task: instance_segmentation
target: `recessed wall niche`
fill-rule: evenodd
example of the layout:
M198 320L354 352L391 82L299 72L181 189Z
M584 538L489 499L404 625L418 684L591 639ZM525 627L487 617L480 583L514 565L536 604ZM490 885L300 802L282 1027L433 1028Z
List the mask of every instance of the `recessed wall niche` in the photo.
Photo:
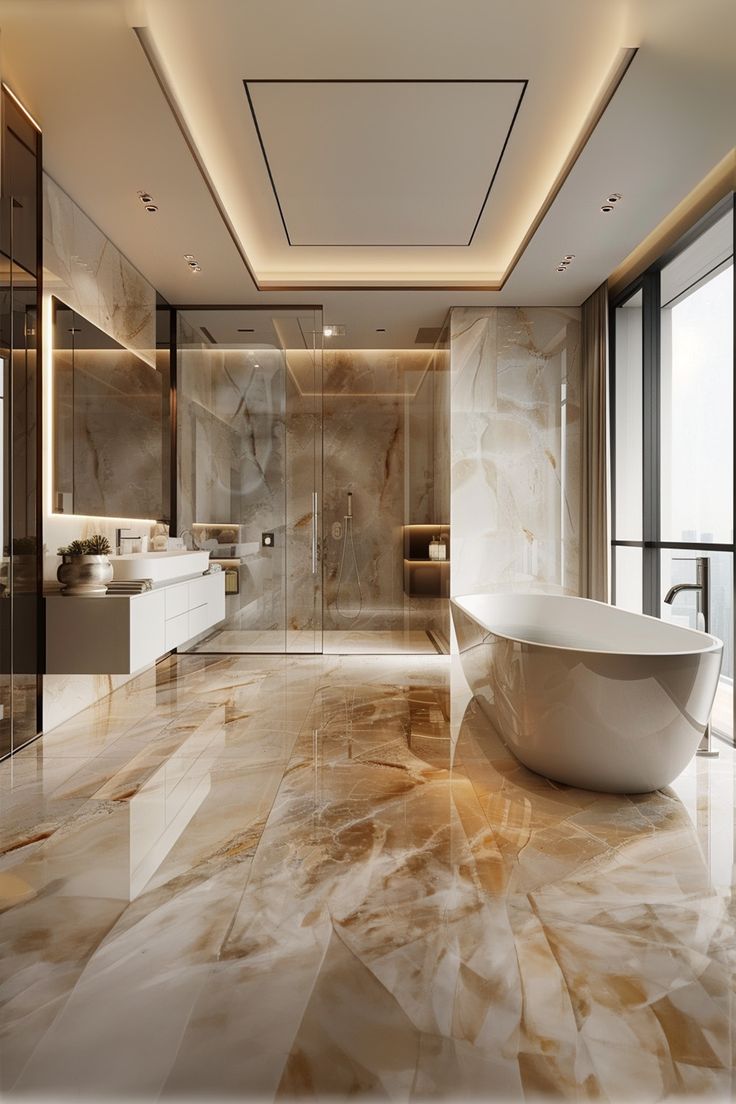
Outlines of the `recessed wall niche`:
M54 298L53 415L53 508L56 513L97 516L166 520L165 459L169 389L166 373L130 351L62 302Z

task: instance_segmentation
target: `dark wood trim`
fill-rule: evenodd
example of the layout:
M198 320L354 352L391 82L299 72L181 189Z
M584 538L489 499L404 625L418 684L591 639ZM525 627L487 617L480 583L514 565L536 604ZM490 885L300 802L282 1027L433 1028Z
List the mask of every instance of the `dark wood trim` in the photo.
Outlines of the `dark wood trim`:
M46 610L43 595L45 535L44 510L46 488L45 481L43 440L45 404L44 397L44 360L43 297L43 139L40 130L37 135L37 309L36 342L36 527L38 548L37 565L37 711L36 726L38 735L43 732L44 713L43 706L43 673L46 669ZM52 339L49 333L47 340Z

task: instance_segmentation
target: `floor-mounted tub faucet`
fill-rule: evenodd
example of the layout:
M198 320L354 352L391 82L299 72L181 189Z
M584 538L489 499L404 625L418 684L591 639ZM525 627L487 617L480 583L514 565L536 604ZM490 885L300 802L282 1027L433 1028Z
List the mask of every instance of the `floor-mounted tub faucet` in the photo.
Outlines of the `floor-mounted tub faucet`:
M683 591L695 591L697 595L697 611L703 615L703 623L705 632L710 633L710 558L705 556L693 558L696 565L696 581L691 583L679 583L671 586L664 598L666 604L672 605L677 594ZM696 755L707 757L719 757L719 752L712 747L712 740L711 725L708 723Z

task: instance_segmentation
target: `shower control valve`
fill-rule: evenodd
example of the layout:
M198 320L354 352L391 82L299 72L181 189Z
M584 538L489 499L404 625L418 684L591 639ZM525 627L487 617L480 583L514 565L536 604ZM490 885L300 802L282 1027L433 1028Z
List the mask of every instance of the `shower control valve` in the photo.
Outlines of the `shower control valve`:
M332 525L331 530L331 534L334 540L338 540L342 539L342 525L340 521L335 521Z

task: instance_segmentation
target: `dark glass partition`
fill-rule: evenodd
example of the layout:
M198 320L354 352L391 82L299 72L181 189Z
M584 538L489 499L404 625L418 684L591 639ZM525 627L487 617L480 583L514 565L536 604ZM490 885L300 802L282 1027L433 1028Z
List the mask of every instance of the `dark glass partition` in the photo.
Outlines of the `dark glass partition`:
M41 158L40 133L11 96L2 91L2 182L0 198L0 386L2 481L0 523L0 758L31 740L40 730L40 678L42 645L40 587L41 578L39 460L40 392L39 364L40 332L39 296L41 259L40 170Z

